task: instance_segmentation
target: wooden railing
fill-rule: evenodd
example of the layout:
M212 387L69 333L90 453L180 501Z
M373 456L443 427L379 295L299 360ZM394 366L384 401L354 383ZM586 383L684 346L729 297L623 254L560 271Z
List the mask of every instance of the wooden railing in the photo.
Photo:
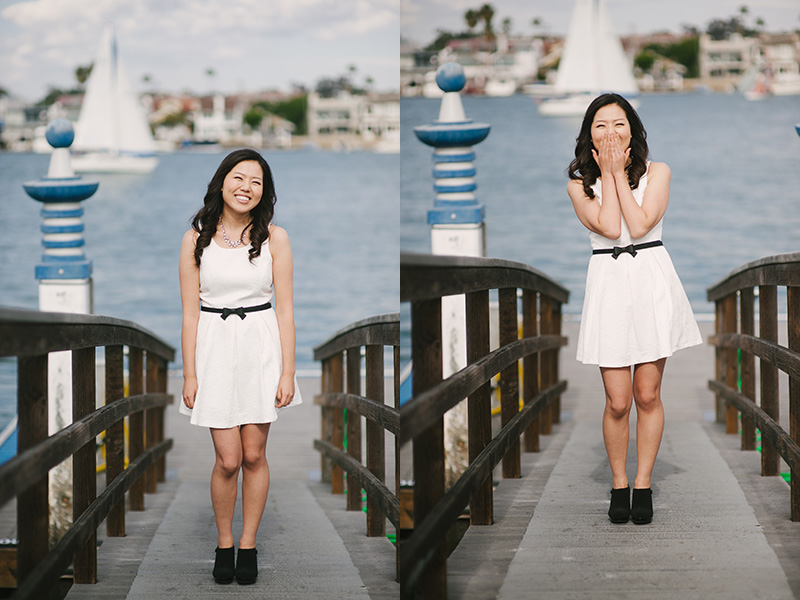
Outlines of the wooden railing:
M106 518L107 536L125 536L125 494L128 489L130 510L144 510L144 493L156 493L158 481L164 481L166 452L172 447L172 439L164 439L164 407L173 400L166 392L168 361L174 360L174 349L138 324L114 318L0 308L0 357L17 357L18 455L0 467L0 506L17 497L17 589L13 599L42 598L72 563L75 583L97 583L97 527ZM73 424L48 437L48 353L72 351ZM48 549L48 470L73 456L73 525L53 547ZM96 493L96 437L105 430L106 488L98 497ZM105 406L96 410L96 347L105 347ZM129 416L129 466L125 469L123 420ZM128 346L129 396L124 395L124 346Z
M800 253L790 253L761 259L744 265L707 290L708 299L716 304L716 321L715 334L709 342L716 347L715 379L708 381L709 388L716 393L717 421L726 423L726 432L733 434L739 432L738 416L741 412L741 446L743 450L754 450L756 446L756 429L760 430L762 447L761 460L763 476L778 476L780 456L790 466L790 513L792 521L800 521ZM789 431L784 430L780 425L778 369L789 375ZM786 287L787 323L787 348L778 344L778 287ZM755 335L755 288L758 288L758 336ZM760 383L756 381L755 357L759 358ZM759 387L760 406L757 402L756 387Z
M413 368L413 396L400 410L400 444L412 442L414 485L413 501L414 533L400 545L401 596L441 600L447 598L445 536L468 503L471 525L491 525L493 521L492 469L502 460L503 478L520 478L520 436L525 433L525 451L539 451L539 433L548 433L559 418L559 398L568 384L558 379L558 351L567 341L561 337L561 305L568 300L568 290L528 265L497 259L401 254L401 302L411 302L411 353ZM442 382L442 297L465 294L467 366ZM468 397L469 466L445 495L444 414L460 403ZM498 290L500 348L490 352L489 329L489 290ZM491 378L500 372L501 430L492 440L491 407ZM518 361L523 359L523 407L520 411ZM522 340L519 336L518 288L522 290L521 314Z
M386 487L385 430L394 435L396 441L399 434L399 408L385 404L384 346L393 347L393 376L395 405L399 402L399 313L394 313L369 318L354 323L341 330L314 349L314 359L322 362L322 393L315 398L315 403L322 407L321 439L315 440L313 446L322 453L322 481L331 483L332 494L342 494L345 490L345 471L347 475L347 510L362 510L362 487L367 492L367 536L376 537L385 535L387 517L397 529L400 509L396 489L394 493ZM366 417L366 465L362 464L361 439L361 417ZM361 393L362 347L365 355L365 394ZM395 452L394 477L397 487L399 480L398 452ZM345 451L345 430L347 442Z

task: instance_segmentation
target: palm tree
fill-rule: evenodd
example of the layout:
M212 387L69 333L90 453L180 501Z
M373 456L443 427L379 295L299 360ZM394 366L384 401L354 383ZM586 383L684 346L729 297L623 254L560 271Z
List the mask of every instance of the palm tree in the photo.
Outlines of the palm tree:
M472 34L475 27L476 27L480 19L479 13L472 9L468 9L464 15L465 20L468 27Z
M90 75L93 67L93 62L87 66L78 66L75 70L75 75L79 85L79 87L83 87Z
M505 36L509 37L511 32L512 26L512 19L509 17L507 17L503 19L502 24L502 30Z
M482 5L478 12L479 18L484 21L484 34L487 38L491 39L495 37L492 25L492 20L496 11L494 9L489 3Z

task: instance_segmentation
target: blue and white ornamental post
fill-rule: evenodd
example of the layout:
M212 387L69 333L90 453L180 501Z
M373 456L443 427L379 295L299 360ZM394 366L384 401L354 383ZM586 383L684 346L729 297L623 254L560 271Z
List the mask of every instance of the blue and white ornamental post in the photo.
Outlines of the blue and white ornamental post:
M85 257L81 201L94 195L100 183L96 181L85 181L73 173L69 148L75 138L72 124L66 119L56 119L49 124L45 137L53 148L47 177L22 184L27 194L42 203L41 224L43 255L35 270L35 276L39 283L39 309L43 311L88 314L92 313L92 263ZM72 423L72 399L71 352L50 353L48 360L48 403L49 435L58 431ZM51 542L59 539L72 523L72 472L70 460L49 471Z
M474 122L466 117L460 94L466 82L462 66L456 63L444 63L437 69L436 82L445 93L442 98L438 120L429 125L415 127L414 131L419 140L433 148L434 207L428 211L427 220L431 227L432 253L438 255L485 256L485 243L484 206L477 201L473 146L484 140L489 135L490 125ZM466 345L465 302L463 296L442 297L442 330L443 376L446 378L466 366ZM462 404L445 414L446 487L448 488L468 466L467 414L466 404Z

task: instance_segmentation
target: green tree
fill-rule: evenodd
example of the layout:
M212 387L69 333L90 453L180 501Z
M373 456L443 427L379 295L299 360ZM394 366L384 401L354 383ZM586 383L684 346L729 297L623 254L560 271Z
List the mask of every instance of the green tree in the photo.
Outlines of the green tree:
M646 73L650 71L656 59L656 54L651 50L645 50L637 55L634 60L634 65Z
M643 49L643 52L649 51L674 61L683 65L687 68L686 76L690 78L694 78L699 76L699 37L691 37L672 44L650 44Z
M258 110L262 111L262 119L268 113L276 115L289 121L294 124L295 128L294 134L303 135L307 132L306 120L307 110L307 96L303 95L276 102L268 102L264 101L258 102L253 105L248 113L254 110Z
M470 9L465 12L464 16L468 29L472 34L475 27L476 27L480 19L478 12L472 9Z
M84 66L78 66L75 70L75 76L80 88L84 86L90 75L93 68L93 62L88 65Z
M505 17L502 22L502 30L504 34L506 37L510 36L512 27L512 19L509 17Z
M266 112L261 106L255 105L244 113L243 117L243 121L251 130L257 130L260 126L265 116Z
M495 10L492 5L487 3L481 6L478 12L480 19L484 21L484 36L492 40L495 36L492 23L495 14Z

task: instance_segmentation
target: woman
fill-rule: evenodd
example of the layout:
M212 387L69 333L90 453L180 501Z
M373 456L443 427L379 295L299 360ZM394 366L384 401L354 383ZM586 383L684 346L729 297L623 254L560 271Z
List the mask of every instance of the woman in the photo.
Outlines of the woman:
M184 382L180 412L190 416L192 424L209 427L217 459L211 475L211 497L218 533L218 543L213 574L216 583L253 583L257 577L256 536L269 491L269 468L266 456L266 443L271 421L277 420L277 408L301 403L295 378L295 331L293 313L292 256L287 231L271 223L276 199L270 167L261 155L252 149L232 151L222 162L208 185L203 206L193 218L192 227L184 236L180 252L179 269L182 306L182 347ZM240 468L242 472L243 527L235 566L232 525Z
M568 169L568 192L579 220L588 229L593 251L588 268L584 304L578 341L577 360L600 367L606 399L603 421L603 436L613 477L609 518L613 523L650 523L653 517L651 475L665 424L660 390L666 359L676 351L703 342L687 298L669 256L661 241L662 220L669 201L670 168L664 163L650 162L645 130L634 108L618 94L604 94L595 99L586 111L576 145L575 156ZM626 467L629 433L629 415L633 401L637 410L637 469L631 503Z

